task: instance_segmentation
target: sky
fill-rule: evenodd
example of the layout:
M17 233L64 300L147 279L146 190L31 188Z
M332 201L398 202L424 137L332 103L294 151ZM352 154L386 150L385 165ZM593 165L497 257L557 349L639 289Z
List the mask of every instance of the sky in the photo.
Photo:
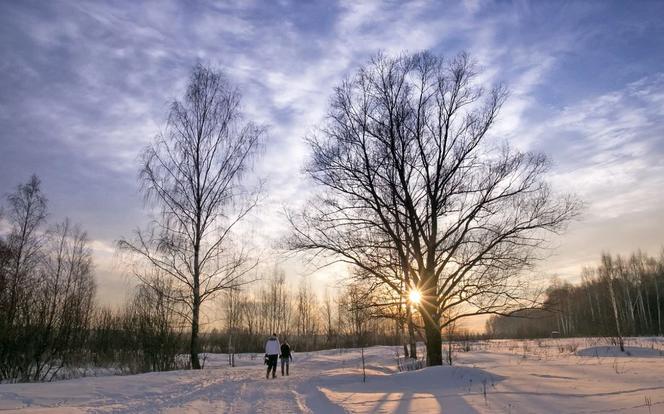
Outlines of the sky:
M602 251L626 254L639 248L656 255L664 244L664 37L664 1L437 1L412 3L364 1L218 1L0 1L0 195L4 196L34 173L40 177L48 200L51 223L68 217L88 231L94 254L101 302L122 301L131 285L115 252L115 242L146 223L146 207L137 186L138 155L164 125L170 102L183 94L191 68L198 62L219 67L241 89L246 117L269 127L262 157L255 164L255 176L266 178L268 193L245 227L265 252L289 232L282 211L304 203L311 185L301 172L309 152L303 139L323 119L333 88L380 50L388 54L426 50L449 58L465 50L477 61L483 83L505 83L511 94L493 131L518 149L542 151L554 160L549 179L556 191L576 194L586 205L582 216L561 236L552 238L547 257L538 267L537 277L577 281L581 266L596 264ZM292 280L307 277L317 286L334 286L341 269L314 272L295 256L284 263Z

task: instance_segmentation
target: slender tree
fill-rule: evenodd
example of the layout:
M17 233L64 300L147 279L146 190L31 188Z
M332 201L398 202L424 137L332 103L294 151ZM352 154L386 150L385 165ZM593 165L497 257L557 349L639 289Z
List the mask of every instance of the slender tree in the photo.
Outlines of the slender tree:
M40 270L40 282L37 289L33 289L32 294L37 297L38 306L33 307L33 327L38 333L32 347L35 363L31 379L43 381L53 379L63 367L76 362L80 357L81 350L84 349L93 312L96 288L93 272L92 254L86 233L67 219L47 230L45 238L44 253Z
M41 261L41 246L43 238L39 231L45 221L47 213L47 201L41 190L40 179L34 174L27 183L19 185L14 193L10 194L7 198L8 204L8 217L11 229L7 239L8 248L13 253L11 262L8 267L7 290L8 295L5 313L7 322L11 325L20 309L27 299L21 295L30 291L30 279L34 277L35 270Z
M200 369L198 354L201 304L221 290L236 287L243 276L254 264L245 251L233 248L231 235L235 226L257 204L254 196L249 197L241 184L260 145L264 129L251 122L245 121L240 108L240 94L220 72L199 64L194 68L183 101L173 101L165 130L143 153L143 162L140 173L140 182L147 201L159 208L159 215L146 230L137 230L134 240L120 240L120 248L137 255L165 275L178 281L181 288L170 299L187 304L191 326L190 354L192 368ZM151 281L141 277L142 270L136 273L147 284Z
M662 329L662 314L661 310L662 306L660 298L659 283L658 279L664 278L664 247L660 253L660 257L659 262L657 265L657 271L653 277L653 282L655 290L656 297L655 298L657 318L657 335L662 336L664 331Z

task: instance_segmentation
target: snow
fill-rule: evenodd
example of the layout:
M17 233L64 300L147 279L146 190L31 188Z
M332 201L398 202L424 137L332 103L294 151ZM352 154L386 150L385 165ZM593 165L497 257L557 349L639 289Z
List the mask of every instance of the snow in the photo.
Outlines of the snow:
M624 352L622 352L618 346L595 346L591 347L585 348L575 353L579 356L611 357L618 358L635 356L644 358L651 357L664 357L664 350L631 346L624 347Z
M588 413L614 412L635 413L664 413L664 338L630 339L626 344L628 353L623 353L605 340L589 338L522 341L502 340L471 343L471 352L457 352L454 366L432 367L410 372L397 372L396 347L373 347L365 350L367 366L367 383L362 382L360 350L332 350L294 355L290 376L266 380L262 356L238 355L235 368L228 367L226 355L209 355L202 371L179 371L123 376L89 377L50 383L0 384L0 412L62 413L90 412L198 413L217 412L232 413L345 413L397 413L416 412L439 413Z

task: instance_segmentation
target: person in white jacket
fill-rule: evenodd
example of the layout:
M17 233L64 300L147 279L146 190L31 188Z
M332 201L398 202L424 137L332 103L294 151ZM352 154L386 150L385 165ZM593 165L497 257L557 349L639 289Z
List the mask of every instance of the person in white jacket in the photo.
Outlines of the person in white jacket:
M265 348L265 352L267 360L268 367L267 368L266 379L269 378L270 372L272 370L272 378L276 378L276 370L278 361L278 357L280 353L280 344L276 334L274 332L266 343Z

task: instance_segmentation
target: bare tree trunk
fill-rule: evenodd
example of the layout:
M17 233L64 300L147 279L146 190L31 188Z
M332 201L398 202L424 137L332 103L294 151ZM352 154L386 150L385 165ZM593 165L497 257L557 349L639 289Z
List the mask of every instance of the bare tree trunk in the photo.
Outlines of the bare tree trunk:
M364 346L362 343L361 348L361 356L362 364L363 378L363 382L366 382L366 376L365 361L364 350Z
M201 369L201 367L198 355L199 347L199 328L200 302L200 294L196 285L194 288L194 297L192 301L192 311L191 332L190 349L191 365L192 369Z
M591 322L595 323L596 319L595 314L593 303L591 293L589 288L586 289L587 293L588 301L591 313Z
M598 290L596 290L594 295L597 309L598 315L599 320L602 320L603 317L601 309L601 305L599 297L599 293Z
M435 311L424 317L424 327L426 339L427 363L430 366L442 365L442 338L440 328L440 318Z
M661 310L661 303L658 285L658 281L656 276L655 275L654 279L656 298L657 313L658 331L658 335L662 336L662 331Z
M652 315L653 315L651 304L651 294L648 290L647 276L643 276L641 282L644 287L645 295L646 307L647 319L647 323L649 328L649 332L655 331L653 326L654 322Z
M637 287L637 304L639 307L639 311L641 318L640 328L638 334L642 334L646 332L649 328L649 321L646 312L643 296L641 289L641 283L639 280Z
M408 343L406 340L406 332L405 325L401 322L399 322L400 336L400 337L402 344L405 358L408 358L410 355L408 349Z
M419 307L424 323L424 327L426 339L427 363L430 366L442 365L442 337L439 312L440 304L437 293L438 291L433 270L426 270L423 279L423 286L420 287L422 299Z
M410 305L408 305L406 311L406 315L408 331L409 342L410 350L409 354L410 358L417 358L417 347L416 342L414 325L412 317L412 310L410 309Z
M452 336L451 333L448 337L448 356L447 354L448 364L451 366L453 363L453 349Z
M194 250L193 264L192 309L192 321L190 347L191 369L201 369L201 367L198 355L199 349L199 325L201 298L200 287L200 280L201 270L200 261L201 233L200 229L201 217L203 213L200 208L200 194L196 195L197 201L196 222Z
M626 308L630 326L627 333L631 333L634 334L636 330L636 320L634 312L634 305L631 296L629 286L626 280L622 280L623 289L625 293L626 297L626 303L625 308Z
M608 277L608 284L611 301L613 309L615 322L616 326L616 331L619 341L621 352L624 352L624 345L623 338L620 326L619 315L615 293L613 288L612 277L610 274Z

